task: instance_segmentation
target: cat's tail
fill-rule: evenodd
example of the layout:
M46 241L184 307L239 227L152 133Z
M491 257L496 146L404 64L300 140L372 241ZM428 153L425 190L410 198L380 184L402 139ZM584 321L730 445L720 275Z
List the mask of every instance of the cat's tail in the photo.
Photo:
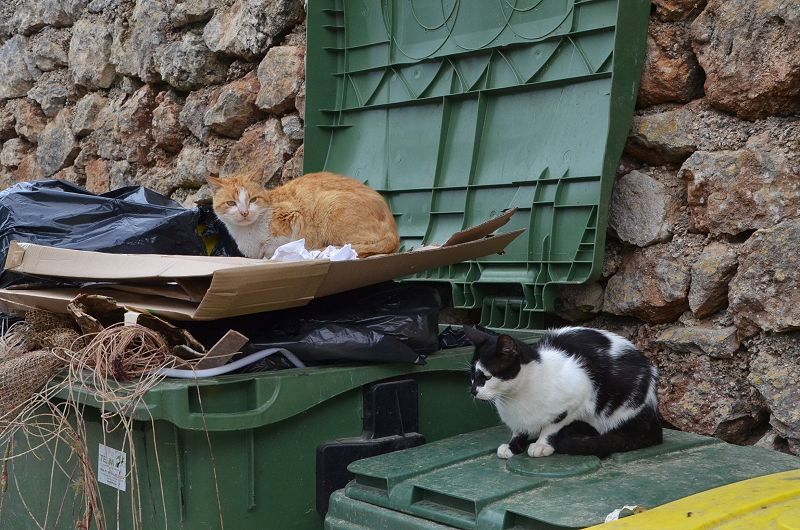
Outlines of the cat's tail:
M356 243L352 244L353 249L357 252L359 258L362 258L374 255L395 253L399 248L399 239L395 234L382 240L373 242L361 243Z
M613 453L630 451L660 444L663 439L662 428L655 408L645 407L639 414L616 428L601 435L596 432L590 433L585 430L571 429L567 426L554 435L548 440L557 453L573 455L593 455L601 457L605 457Z

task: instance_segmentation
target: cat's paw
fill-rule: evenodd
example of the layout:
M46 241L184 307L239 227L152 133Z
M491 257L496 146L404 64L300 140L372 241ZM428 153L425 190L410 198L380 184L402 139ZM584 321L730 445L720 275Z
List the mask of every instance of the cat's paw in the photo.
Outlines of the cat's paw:
M546 442L542 441L538 441L535 443L530 445L528 449L528 455L531 457L544 457L552 455L554 452L554 447Z
M513 453L510 448L508 444L503 444L498 447L497 452L497 457L503 459L508 459L512 457Z

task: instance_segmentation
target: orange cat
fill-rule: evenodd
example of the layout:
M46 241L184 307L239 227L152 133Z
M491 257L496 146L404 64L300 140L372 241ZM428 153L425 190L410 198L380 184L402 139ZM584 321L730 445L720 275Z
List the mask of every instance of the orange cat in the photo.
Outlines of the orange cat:
M351 178L327 172L306 174L274 189L267 190L247 175L238 175L223 179L212 177L207 179L214 190L213 205L215 213L224 223L244 256L251 258L270 258L278 247L288 242L304 238L308 250L322 249L329 245L341 246L350 243L360 257L396 252L400 246L396 224L387 204L380 194L367 186Z

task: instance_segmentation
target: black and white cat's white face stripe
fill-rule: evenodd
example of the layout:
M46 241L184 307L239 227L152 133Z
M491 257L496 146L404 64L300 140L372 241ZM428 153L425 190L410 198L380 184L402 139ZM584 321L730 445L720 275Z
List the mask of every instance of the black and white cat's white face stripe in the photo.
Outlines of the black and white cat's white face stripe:
M492 401L505 393L512 384L507 380L504 380L499 377L492 376L490 372L478 361L472 364L471 375L471 391L474 396L482 400Z

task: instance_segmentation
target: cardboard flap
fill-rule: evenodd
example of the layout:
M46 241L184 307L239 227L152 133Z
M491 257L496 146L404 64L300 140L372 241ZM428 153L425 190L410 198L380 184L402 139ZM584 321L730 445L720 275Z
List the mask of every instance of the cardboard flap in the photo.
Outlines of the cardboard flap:
M328 273L316 296L325 296L413 274L424 270L448 265L483 256L500 253L512 241L525 230L518 230L494 236L481 240L400 254L376 256L355 261L332 262Z
M222 270L215 273L210 286L192 318L198 320L208 320L231 316L281 309L305 305L315 297L329 270L331 263L327 259L297 262L273 262L265 263L261 266Z
M192 256L141 254L116 254L66 249L29 244L11 241L4 269L31 275L102 280L140 280L209 277L218 270L263 264L264 260L230 257Z
M515 207L508 210L499 216L489 220L479 225L454 233L441 247L448 247L476 240L488 236L507 223L518 209Z
M99 294L112 297L121 306L143 313L152 312L166 318L177 320L191 320L197 308L195 303L155 296L145 296L135 293L120 291L113 292L71 288L56 288L52 289L38 289L24 290L0 289L0 308L5 312L18 312L35 308L58 313L67 313L67 306L78 294Z

